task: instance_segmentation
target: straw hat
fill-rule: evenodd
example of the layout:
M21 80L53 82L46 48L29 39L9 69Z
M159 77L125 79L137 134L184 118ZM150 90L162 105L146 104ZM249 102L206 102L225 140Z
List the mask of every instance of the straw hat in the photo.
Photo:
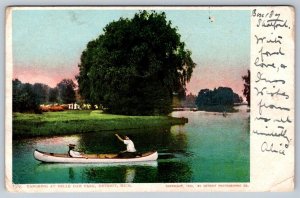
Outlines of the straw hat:
M77 145L73 144L70 144L67 146L72 147L73 147L73 148Z

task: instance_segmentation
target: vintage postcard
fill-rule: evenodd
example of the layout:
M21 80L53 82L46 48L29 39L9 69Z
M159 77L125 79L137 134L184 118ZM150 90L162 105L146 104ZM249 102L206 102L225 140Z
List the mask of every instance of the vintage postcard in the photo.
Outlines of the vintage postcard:
M125 7L7 7L6 12L6 110L6 186L8 191L17 192L144 192L259 191L294 191L294 156L295 140L294 136L295 116L294 108L295 82L294 74L295 60L295 12L292 6L269 6L219 7L215 6L165 7Z

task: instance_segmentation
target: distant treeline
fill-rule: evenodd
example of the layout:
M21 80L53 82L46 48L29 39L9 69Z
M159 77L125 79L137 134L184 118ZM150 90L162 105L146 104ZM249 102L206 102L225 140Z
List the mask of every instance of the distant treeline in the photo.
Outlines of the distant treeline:
M74 82L70 79L65 79L58 83L56 87L52 88L47 85L40 83L31 84L29 83L23 83L17 79L12 80L13 88L13 112L31 112L40 113L40 104L58 103L62 103L66 104L75 102L76 100L75 88L76 86Z
M234 103L241 103L243 102L243 98L238 95L239 94L234 93L232 89L227 87L220 87L212 90L207 89L203 89L199 92L195 102L198 108L198 109L202 110L213 111L232 111Z
M197 96L190 93L187 95L181 100L178 99L174 101L174 103L173 107L176 108L195 108L197 107L201 109L201 108L211 106L218 106L216 105L223 106L232 106L236 103L240 103L244 102L242 97L232 91L232 89L227 87L220 87L212 90L206 89L201 89Z

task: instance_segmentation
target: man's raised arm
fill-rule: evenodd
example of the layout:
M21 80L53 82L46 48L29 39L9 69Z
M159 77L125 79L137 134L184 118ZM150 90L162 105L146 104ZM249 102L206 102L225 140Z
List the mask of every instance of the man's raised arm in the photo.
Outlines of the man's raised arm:
M117 134L114 135L119 139L119 140L123 142L124 140Z

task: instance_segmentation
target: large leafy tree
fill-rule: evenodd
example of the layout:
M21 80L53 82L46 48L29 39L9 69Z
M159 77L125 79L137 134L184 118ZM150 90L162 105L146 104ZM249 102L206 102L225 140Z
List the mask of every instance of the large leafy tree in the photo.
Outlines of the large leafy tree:
M141 115L166 114L170 112L173 94L184 96L186 83L190 80L195 64L191 57L191 52L185 48L185 43L181 41L176 28L172 27L171 21L167 21L165 13L161 13L142 11L134 15L133 19L121 18L117 21L111 22L103 29L104 33L100 35L96 40L90 41L81 56L81 62L79 66L80 72L77 77L80 95L88 102L94 104L101 104L108 109L109 112L120 114Z
M76 97L75 92L76 84L72 81L74 80L68 79L64 79L57 84L57 88L59 93L59 97L61 101L62 102L66 104L70 103L74 103L76 101Z

